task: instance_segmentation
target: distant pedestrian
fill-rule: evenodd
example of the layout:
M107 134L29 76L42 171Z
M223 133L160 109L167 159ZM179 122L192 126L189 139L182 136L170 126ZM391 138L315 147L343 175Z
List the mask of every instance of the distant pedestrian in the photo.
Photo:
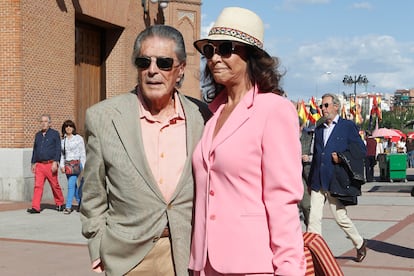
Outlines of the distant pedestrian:
M299 209L303 215L303 221L307 229L309 223L310 205L310 195L308 189L309 180L309 176L312 159L312 150L314 133L314 129L305 127L305 124L302 123L301 126L300 140L302 149L302 179L304 190L303 197L299 204Z
M41 130L37 133L36 132L31 161L31 167L32 171L35 176L35 183L32 201L32 208L26 210L28 213L33 214L40 213L41 209L40 205L43 193L45 180L47 179L50 185L52 190L57 211L63 211L64 205L64 197L58 181L58 168L61 155L61 141L59 132L51 128L51 117L45 114L40 117Z
M322 96L322 103L321 108L325 122L316 127L315 132L313 158L310 174L311 200L311 209L310 213L308 231L322 235L322 225L323 207L327 199L332 213L337 223L350 239L357 250L356 262L360 262L366 257L366 242L361 236L353 223L347 214L346 205L356 204L357 196L361 194L360 186L364 179L364 159L366 155L366 148L364 143L359 134L358 129L354 122L344 119L339 116L340 104L338 97L332 94L326 94Z
M366 182L370 182L374 181L374 168L377 163L377 143L376 138L372 137L371 133L367 132L366 135L366 147L367 151L365 161L365 168Z
M85 146L84 141L81 135L77 134L76 129L75 123L71 120L66 120L62 126L62 140L61 142L62 152L60 164L61 172L66 174L68 182L68 186L66 202L66 206L64 210L64 214L70 214L72 211L72 205L73 198L74 196L78 204L78 211L81 203L81 192L83 181L80 181L78 188L78 179L85 164L86 159ZM80 165L80 171L76 173L68 173L65 169L65 162L70 163L76 163Z

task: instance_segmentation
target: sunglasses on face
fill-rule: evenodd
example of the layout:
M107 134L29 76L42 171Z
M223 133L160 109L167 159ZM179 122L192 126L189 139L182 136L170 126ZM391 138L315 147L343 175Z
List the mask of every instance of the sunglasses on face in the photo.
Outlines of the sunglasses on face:
M321 110L323 107L328 108L331 103L325 103L323 104L322 104L319 106Z
M168 71L172 70L174 61L174 59L169 57L154 57L156 61L156 64L159 69L164 71ZM136 66L140 69L145 69L149 68L152 62L152 57L150 57L146 56L136 57L135 62Z
M226 42L222 42L216 46L216 45L210 43L203 46L202 51L203 55L208 59L211 59L214 55L215 53L223 57L229 57L234 51L236 47L234 46L236 46L233 42L229 41L224 41Z

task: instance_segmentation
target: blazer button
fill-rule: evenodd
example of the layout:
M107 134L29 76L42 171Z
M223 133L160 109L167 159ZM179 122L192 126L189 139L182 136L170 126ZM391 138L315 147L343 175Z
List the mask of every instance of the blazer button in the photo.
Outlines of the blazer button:
M167 209L170 210L171 210L173 206L172 205L171 203L167 205Z
M210 215L210 220L215 220L216 218L216 216L214 215Z
M215 194L213 190L210 190L209 194L212 196L216 195Z

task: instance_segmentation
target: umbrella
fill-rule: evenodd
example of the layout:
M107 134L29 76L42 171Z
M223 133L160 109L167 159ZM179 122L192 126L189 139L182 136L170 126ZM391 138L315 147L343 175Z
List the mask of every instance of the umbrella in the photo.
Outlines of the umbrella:
M407 139L414 139L414 132L409 132L407 135Z
M400 134L400 137L403 137L405 139L407 136L405 133L400 130L396 129L390 129L393 130L399 134Z
M372 134L373 137L401 137L401 135L397 132L395 130L384 128L378 128L380 129L375 129Z

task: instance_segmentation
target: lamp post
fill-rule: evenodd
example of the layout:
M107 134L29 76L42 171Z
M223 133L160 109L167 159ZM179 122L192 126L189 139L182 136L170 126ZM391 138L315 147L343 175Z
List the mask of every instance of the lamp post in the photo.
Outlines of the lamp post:
M348 86L354 85L354 99L355 107L356 109L357 102L356 85L367 85L369 81L365 75L359 75L357 78L356 74L354 77L347 75L345 75L343 81L342 81L344 85L350 85ZM354 121L356 121L356 114L355 112Z

